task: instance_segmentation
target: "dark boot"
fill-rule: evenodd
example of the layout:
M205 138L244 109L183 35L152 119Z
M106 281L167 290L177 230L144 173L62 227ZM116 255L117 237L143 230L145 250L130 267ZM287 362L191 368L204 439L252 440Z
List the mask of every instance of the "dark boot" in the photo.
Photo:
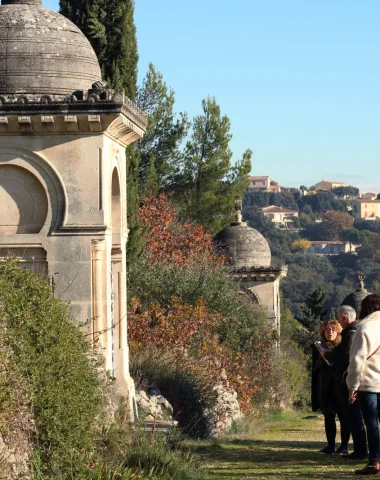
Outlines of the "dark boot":
M357 475L367 475L378 474L380 470L379 461L377 460L369 460L368 464L363 468L359 470L356 470L355 473Z

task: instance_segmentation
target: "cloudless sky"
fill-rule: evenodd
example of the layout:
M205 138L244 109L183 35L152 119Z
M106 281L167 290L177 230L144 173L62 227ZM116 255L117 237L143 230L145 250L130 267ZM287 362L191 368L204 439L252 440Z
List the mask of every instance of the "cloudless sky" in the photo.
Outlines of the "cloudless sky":
M343 181L361 187L362 191L380 191L380 0L160 0L136 0L135 18L139 45L139 76L141 81L151 60L176 93L176 111L185 111L192 117L201 112L201 100L208 95L215 96L223 111L231 119L233 139L231 145L235 159L239 159L247 147L254 151L252 175L269 175L284 186L311 185L323 179ZM58 0L44 0L44 6L58 10Z

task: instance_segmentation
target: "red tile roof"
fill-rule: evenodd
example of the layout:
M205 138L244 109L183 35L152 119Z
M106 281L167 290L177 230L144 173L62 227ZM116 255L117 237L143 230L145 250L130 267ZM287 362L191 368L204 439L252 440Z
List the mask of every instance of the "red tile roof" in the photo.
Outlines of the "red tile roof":
M343 182L335 181L322 180L322 182L325 182L327 183L341 185L348 186L348 184ZM317 182L320 183L321 183L321 182Z

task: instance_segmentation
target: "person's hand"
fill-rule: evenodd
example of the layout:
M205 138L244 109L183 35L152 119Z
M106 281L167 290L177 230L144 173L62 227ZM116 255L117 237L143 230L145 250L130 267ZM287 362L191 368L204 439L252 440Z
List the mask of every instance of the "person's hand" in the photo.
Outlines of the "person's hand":
M351 390L349 392L349 396L348 400L350 405L354 403L357 399L357 391Z

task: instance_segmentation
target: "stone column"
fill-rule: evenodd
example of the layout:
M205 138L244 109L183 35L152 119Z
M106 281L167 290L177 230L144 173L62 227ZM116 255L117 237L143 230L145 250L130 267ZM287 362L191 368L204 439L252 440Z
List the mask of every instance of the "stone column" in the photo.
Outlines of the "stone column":
M106 339L108 334L106 332L102 333L106 328L104 312L103 276L104 250L104 241L100 240L95 240L93 243L93 293L92 297L93 309L93 339L95 343L99 339L102 347L106 347L107 343Z

